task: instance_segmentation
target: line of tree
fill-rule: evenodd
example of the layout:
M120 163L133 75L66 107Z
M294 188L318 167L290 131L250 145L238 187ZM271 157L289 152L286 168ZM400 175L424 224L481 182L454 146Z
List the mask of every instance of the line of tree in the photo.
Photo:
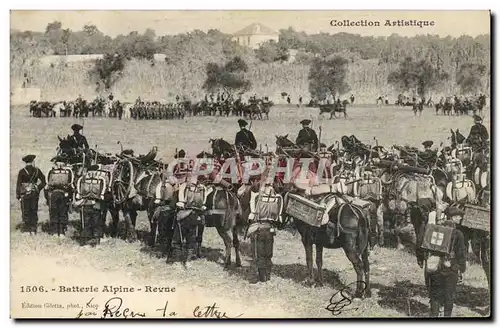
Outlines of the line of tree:
M258 62L270 63L287 61L294 49L295 64L310 65L310 93L322 98L326 88L337 93L350 89L344 85L347 64L360 60L377 60L379 64L391 67L388 82L401 91L415 90L419 95L425 95L428 90L436 88L453 76L463 92L470 93L482 88L481 78L489 73L490 61L490 38L489 34L472 37L465 35L457 38L432 35L420 35L413 37L404 37L394 34L388 37L372 37L345 33L329 34L325 33L309 34L291 28L279 30L279 42L271 41L265 42L256 50L243 47L232 41L231 36L214 29L204 32L199 30L175 35L157 36L154 30L148 29L142 33L132 32L126 35L119 35L114 38L104 34L94 25L86 25L78 32L64 27L57 21L48 24L44 32L24 31L11 30L11 62L22 61L22 65L28 65L31 59L47 55L64 55L105 54L104 58L96 62L95 66L89 72L100 88L109 89L118 78L125 65L125 61L135 58L149 60L154 65L154 54L159 53L164 54L166 63L175 65L187 61L191 67L206 67L207 63L213 63L210 74L220 74L220 68L237 56L245 63ZM337 67L335 72L328 68L329 76L320 70L332 66ZM318 86L324 83L331 86ZM328 79L338 81L334 83Z

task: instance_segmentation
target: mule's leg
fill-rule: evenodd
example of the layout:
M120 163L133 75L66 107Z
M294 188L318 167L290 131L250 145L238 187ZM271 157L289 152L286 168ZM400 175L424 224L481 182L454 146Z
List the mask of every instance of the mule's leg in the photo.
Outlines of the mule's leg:
M201 258L202 257L201 253L203 237L204 230L205 226L202 224L200 225L199 225L197 229L196 242L197 243L196 250L196 254L197 258Z
M365 288L364 296L369 297L371 297L370 273L369 252L368 247L363 251L362 255L362 259L364 271L365 280L364 281L366 285Z
M481 236L478 238L481 238L480 245L480 257L482 266L485 272L488 284L488 289L491 290L490 279L491 279L490 274L491 265L490 262L490 246L489 244L490 240L485 236Z
M221 227L217 227L217 231L223 240L225 247L225 257L224 264L225 268L229 267L231 263L231 256L232 242L231 231L229 230L225 230Z
M112 218L110 228L110 236L113 238L117 238L118 236L118 232L119 214L119 210L110 208L109 210Z
M350 261L352 263L357 275L357 280L356 289L354 297L360 298L363 296L364 284L364 279L363 281L364 274L364 270L363 263L356 251L356 240L355 242L356 237L351 235L344 235L345 240L346 240L343 246L344 251L346 255Z
M323 274L322 270L323 260L323 245L316 244L316 263L318 272L316 281L318 286L323 286Z
M308 285L312 285L314 282L313 259L312 261L313 253L313 243L311 239L304 236L302 238L302 242L304 246L306 254L306 262L308 273L308 277L305 282ZM309 233L307 230L305 234Z
M236 255L235 263L237 267L241 267L240 249L240 245L239 241L238 234L236 227L235 226L232 230L233 238L233 244L235 251L235 257Z

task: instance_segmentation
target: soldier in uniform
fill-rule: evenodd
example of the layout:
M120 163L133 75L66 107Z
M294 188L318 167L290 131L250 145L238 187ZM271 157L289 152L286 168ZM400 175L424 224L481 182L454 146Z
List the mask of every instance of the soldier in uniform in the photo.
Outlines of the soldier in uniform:
M260 189L258 184L253 185L250 191L250 205L249 203L250 213L248 218L249 226L246 234L251 240L253 258L258 271L258 277L260 282L265 282L269 280L271 275L273 263L272 262L275 230L275 225L281 222L281 213L283 204L283 200L281 196L275 192L271 179L266 179L263 186Z
M471 128L467 141L472 148L475 149L482 148L488 145L489 136L488 132L486 128L482 123L482 119L479 115L474 115L474 124Z
M452 250L450 256L442 256L436 270L430 272L426 267L425 280L429 293L430 303L430 317L438 317L440 306L444 305L444 317L451 317L453 308L457 284L460 276L466 269L466 253L465 239L463 233L459 230L455 228L465 213L456 207L452 206L447 208L445 212L449 219L442 224L454 228L451 238L452 242L451 246Z
M25 155L22 159L26 164L24 168L19 171L16 186L16 199L20 200L22 213L23 231L33 233L37 233L38 213L39 192L46 186L46 178L39 168L35 167L34 162L36 155Z
M108 97L109 101L112 102L114 98L114 96L112 92L111 92Z
M427 140L426 142L425 140L422 144L424 147L424 153L428 154L432 153L432 149L431 148L433 144L433 141Z
M74 132L72 136L70 138L72 141L72 147L85 150L85 151L89 149L89 146L86 137L81 134L80 132L83 128L84 127L78 124L74 124L70 127Z
M308 150L315 152L317 151L319 141L317 135L315 131L309 127L311 120L307 119L303 119L300 123L304 127L300 130L298 135L296 139L296 144L301 147L305 147L309 148Z
M235 141L235 145L238 146L244 146L247 148L254 150L257 148L257 143L255 138L252 132L246 129L246 127L248 124L245 120L241 119L237 121L241 130L236 134Z

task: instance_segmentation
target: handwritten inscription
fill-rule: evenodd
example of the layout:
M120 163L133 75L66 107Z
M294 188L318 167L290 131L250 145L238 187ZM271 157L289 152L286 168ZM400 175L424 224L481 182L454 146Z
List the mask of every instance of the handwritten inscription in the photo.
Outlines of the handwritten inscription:
M342 289L331 296L328 306L325 309L332 313L333 316L339 316L343 311L352 310L356 310L359 308L351 308L344 310L344 309L352 304L352 300L351 296L347 292L348 286L359 283L363 284L362 293L367 288L367 284L362 281L357 281L347 285Z
M218 310L219 308L216 302L215 301L212 305L203 307L200 310L200 306L195 306L197 307L193 310L193 314L195 318L210 318L225 319L237 318L243 315L244 314L238 314L240 315L234 317L230 317L224 312L220 310Z
M123 300L119 297L112 297L105 303L101 318L123 318L123 319L139 317L146 317L145 313L139 312L134 311L127 307L124 307L122 310Z

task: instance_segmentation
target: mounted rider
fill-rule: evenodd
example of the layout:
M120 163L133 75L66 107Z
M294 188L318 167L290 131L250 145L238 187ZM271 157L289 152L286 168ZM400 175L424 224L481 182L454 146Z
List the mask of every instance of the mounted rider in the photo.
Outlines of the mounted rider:
M475 124L471 127L469 135L467 141L474 150L483 148L488 146L489 136L488 132L486 128L482 123L482 118L477 115L473 116Z
M254 150L257 148L257 143L253 133L245 127L249 124L244 120L239 118L238 122L240 129L236 135L235 140L235 144L238 148L242 146L249 149Z
M25 167L19 171L16 186L16 199L20 200L21 206L23 226L23 232L37 233L38 215L38 208L39 194L46 184L46 178L39 168L35 167L34 162L36 155L25 155L22 159L25 163Z
M307 119L303 119L300 123L304 127L300 130L296 140L296 145L305 148L310 151L315 152L317 151L319 144L318 136L315 131L308 126L311 124L311 120Z
M84 127L78 124L74 124L70 127L73 131L73 135L67 138L71 140L72 144L72 148L79 149L86 151L90 148L89 147L86 137L81 134L80 132L83 128Z

